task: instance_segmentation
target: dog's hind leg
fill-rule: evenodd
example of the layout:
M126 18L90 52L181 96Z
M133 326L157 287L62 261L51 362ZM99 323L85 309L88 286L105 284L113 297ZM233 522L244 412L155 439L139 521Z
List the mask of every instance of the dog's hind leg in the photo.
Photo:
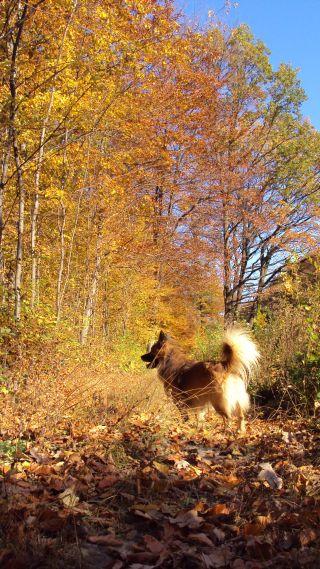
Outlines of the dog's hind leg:
M234 429L233 431L232 424L231 417L230 417L226 415L222 415L223 423L223 428L224 432L231 434L234 434Z
M237 431L241 433L243 433L246 431L245 418L243 410L239 404L238 402L236 412L238 424L237 427Z

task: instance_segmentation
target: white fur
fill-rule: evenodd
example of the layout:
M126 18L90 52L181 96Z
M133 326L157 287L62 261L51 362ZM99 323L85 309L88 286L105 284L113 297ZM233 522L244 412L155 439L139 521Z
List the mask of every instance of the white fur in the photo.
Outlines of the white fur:
M238 414L238 406L240 406L243 412L249 411L250 403L249 396L246 390L245 384L243 382L237 375L229 374L224 382L222 386L226 409L228 409L228 414L230 417Z
M232 349L232 355L230 367L230 372L239 375L246 384L254 370L257 366L260 358L260 354L248 331L241 328L233 327L227 329L222 343Z

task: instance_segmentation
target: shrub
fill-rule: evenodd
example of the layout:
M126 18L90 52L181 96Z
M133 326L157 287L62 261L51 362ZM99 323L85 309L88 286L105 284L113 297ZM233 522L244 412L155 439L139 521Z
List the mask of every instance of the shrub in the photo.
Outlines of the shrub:
M295 280L290 286L290 295L283 296L278 301L276 306L271 309L265 308L258 316L254 325L255 333L260 345L263 358L260 373L260 381L261 387L256 390L257 402L260 396L262 402L267 394L273 401L273 406L303 415L313 415L316 403L320 396L320 346L319 342L320 320L320 298L318 285L306 286Z

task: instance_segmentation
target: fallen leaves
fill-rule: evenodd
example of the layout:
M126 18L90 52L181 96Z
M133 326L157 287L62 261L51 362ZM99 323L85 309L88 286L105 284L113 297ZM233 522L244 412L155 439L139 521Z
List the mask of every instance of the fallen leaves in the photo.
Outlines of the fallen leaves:
M258 479L260 480L264 480L268 483L271 488L280 490L283 486L283 482L281 478L276 474L273 468L270 463L261 463L260 465L261 471L259 472Z
M186 527L190 529L195 529L199 527L204 521L199 517L196 509L192 509L190 510L181 510L175 518L170 518L170 522L173 524L177 524L181 529Z
M79 501L79 497L76 495L73 487L70 487L60 494L59 493L59 498L62 502L65 507L69 508L73 508L77 505Z
M165 475L168 475L170 471L170 467L168 465L160 463L156 461L153 461L153 465L156 469L156 470Z
M98 487L102 489L107 488L114 485L117 482L118 478L116 475L111 475L113 474L103 477L105 478L100 479L98 483Z
M54 510L47 507L43 507L45 508L39 510L37 517L32 517L33 526L36 522L40 530L40 531L46 534L55 535L62 530L66 522L66 518L70 515L58 510ZM30 526L30 518L28 518L28 522Z
M317 451L316 434L309 447L305 436L288 428L283 439L279 438L279 429L268 424L268 433L260 435L263 425L240 441L228 442L223 434L214 433L211 440L204 434L174 428L159 440L159 426L142 417L134 419L120 437L118 432L115 440L107 429L93 429L93 438L80 434L67 437L57 436L23 449L1 473L0 520L6 532L6 559L14 564L16 559L10 544L18 540L37 541L54 558L62 543L81 551L83 569L89 569L94 566L109 569L170 567L245 569L292 568L292 559L298 560L301 567L317 568L320 548L320 503L316 491L320 482L320 466L301 463L302 457ZM61 564L65 569L77 566L75 553ZM146 437L154 441L154 447L144 448L142 442Z
M227 567L229 563L229 561L232 557L231 551L227 548L223 548L219 547L220 548L214 548L214 552L207 554L203 553L202 558L204 565L205 569L217 569Z
M117 547L118 547L123 545L123 541L120 540L115 538L114 536L110 534L105 534L107 535L92 535L88 537L88 541L95 544Z
M306 528L299 533L299 540L301 545L304 546L308 545L316 540L319 536L319 531L315 531L314 529L310 528Z

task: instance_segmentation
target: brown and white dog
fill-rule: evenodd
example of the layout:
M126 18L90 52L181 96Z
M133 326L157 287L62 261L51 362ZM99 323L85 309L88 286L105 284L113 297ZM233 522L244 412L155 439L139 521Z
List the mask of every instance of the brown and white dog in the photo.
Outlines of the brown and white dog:
M259 360L260 356L258 349L247 330L237 327L230 327L225 333L221 348L222 355L220 361L200 361L188 360L179 346L167 335L161 330L158 340L152 346L149 352L140 357L146 363L148 368L157 368L159 377L162 381L166 392L171 394L176 405L180 408L190 409L196 412L198 417L212 406L223 418L225 426L233 416L238 420L238 430L245 431L245 423L244 416L250 405L249 396L246 388L251 375Z

